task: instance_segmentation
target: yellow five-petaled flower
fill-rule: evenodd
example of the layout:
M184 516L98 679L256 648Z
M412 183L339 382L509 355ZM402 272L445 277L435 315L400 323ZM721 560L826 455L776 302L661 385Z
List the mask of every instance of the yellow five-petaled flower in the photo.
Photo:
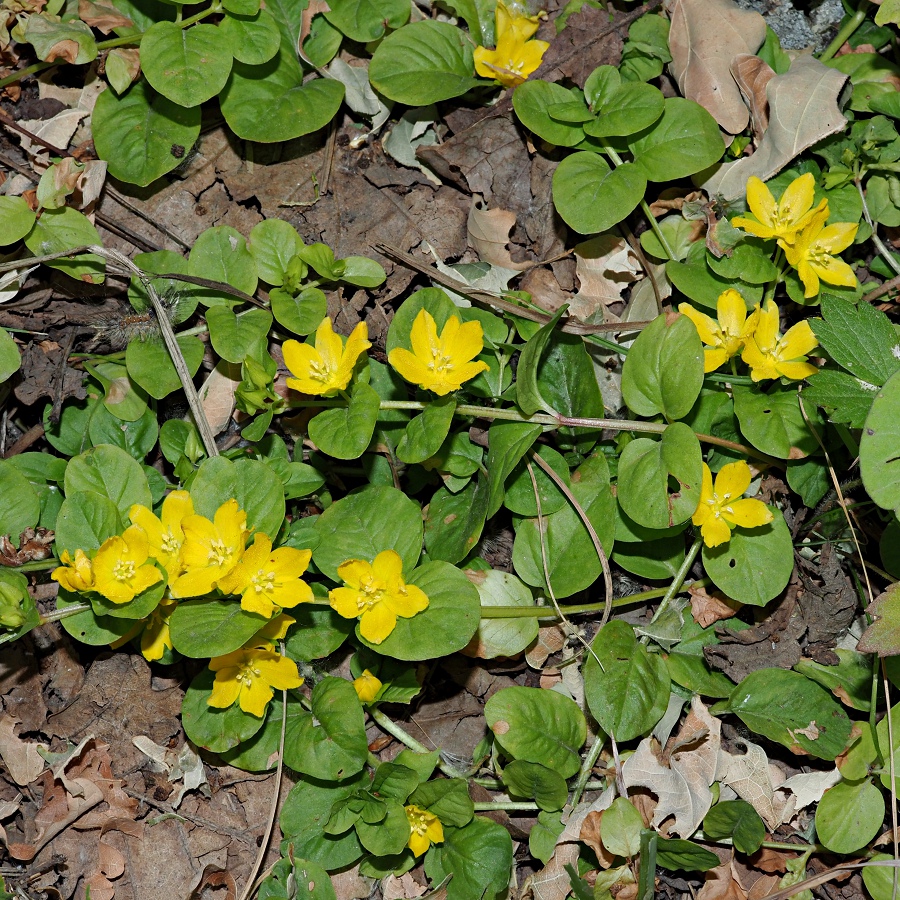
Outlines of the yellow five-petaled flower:
M426 852L432 843L440 843L444 841L443 827L436 815L415 805L407 805L405 809L410 828L410 837L407 845L416 857Z
M718 369L722 364L736 355L743 347L747 339L755 329L757 316L755 312L748 317L745 301L736 290L728 289L720 295L717 302L717 321L697 310L688 303L681 303L678 308L680 313L688 317L694 324L702 341L707 347L704 351L704 371L708 373Z
M218 589L227 594L241 594L241 608L269 618L277 608L290 608L313 599L312 589L299 577L305 572L311 557L311 551L285 547L272 550L272 540L264 533L257 533L251 546L247 548L237 566L227 575L217 582Z
M326 317L316 329L315 346L293 340L285 341L282 348L286 365L294 377L286 379L287 386L308 395L332 396L346 389L350 382L357 360L370 346L366 322L360 322L354 329L344 345L340 336L333 331L331 319Z
M805 173L792 181L777 202L765 183L756 176L751 176L748 180L746 190L747 203L755 219L739 216L731 220L732 225L763 239L776 238L787 243L793 242L799 233L812 219L814 215L825 209L827 218L827 200L823 199L813 211L815 180L811 173Z
M448 318L439 337L434 318L423 308L414 319L410 334L411 352L403 348L394 348L389 355L389 362L404 379L442 396L459 389L462 384L490 367L483 361L471 361L483 350L483 333L480 321L463 322L455 315Z
M184 539L182 524L186 517L194 514L192 499L188 491L179 490L169 493L162 504L161 517L157 517L148 507L138 504L132 505L129 516L133 524L141 528L147 536L151 554L167 571L170 581L178 577L182 572L181 549Z
M703 462L703 472L700 503L692 517L692 523L700 528L702 538L706 546L711 548L730 541L731 535L731 525L752 528L767 524L773 520L773 514L765 504L758 500L750 498L741 498L751 483L751 473L747 462L740 461L724 465L717 475L714 484L711 472L707 464Z
M109 537L100 547L92 562L94 585L93 589L112 602L119 604L126 603L164 578L159 569L147 562L149 557L149 545L145 531L137 526L131 526L120 535Z
M807 355L819 344L807 320L795 324L782 336L779 332L779 309L772 301L767 301L764 307L753 314L757 316L756 326L752 334L747 339L742 355L742 360L750 366L752 379L756 382L781 376L797 380L805 378L817 372L817 368L807 361Z
M530 39L539 27L539 17L516 15L502 0L498 0L495 12L496 47L492 50L479 46L474 53L475 69L480 76L497 80L506 87L515 87L525 81L529 75L539 68L544 54L549 47L548 42Z
M213 521L197 514L186 516L182 522L185 538L182 550L182 558L185 570L170 586L172 597L179 598L201 596L210 593L218 581L230 573L238 563L244 551L247 533L245 512L239 508L237 500L232 498L221 505L215 513Z
M791 242L778 240L788 262L795 268L804 286L804 296L809 299L819 293L820 281L840 286L855 287L857 280L853 269L845 262L834 255L849 247L854 241L859 224L841 222L825 225L828 215L827 207L821 210L817 210L801 233Z
M280 655L268 642L242 648L210 661L209 668L216 673L212 691L207 701L208 705L218 708L228 708L237 700L242 711L258 717L263 717L267 705L274 695L272 688L283 690L299 687L303 682L293 661Z
M346 586L333 589L329 594L330 605L344 618L360 618L359 630L362 637L374 644L380 644L395 629L397 617L410 618L428 607L428 598L421 589L404 581L402 577L402 559L395 550L385 550L378 554L372 563L356 559L347 560L338 567L337 573Z

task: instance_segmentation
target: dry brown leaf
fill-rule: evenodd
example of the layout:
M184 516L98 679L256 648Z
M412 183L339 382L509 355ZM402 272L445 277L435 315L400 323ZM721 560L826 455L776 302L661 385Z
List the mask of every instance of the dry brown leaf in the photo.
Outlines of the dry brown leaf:
M236 390L241 381L240 366L221 360L211 372L199 391L201 404L213 434L219 434L227 427L235 408L235 396Z
M134 22L109 3L105 3L100 0L78 0L78 14L80 19L91 27L95 27L105 34L109 34L112 30L122 27L134 27Z
M718 621L724 620L735 616L741 605L737 602L718 593L708 594L705 588L689 588L691 612L694 621L702 627L706 628Z
M139 48L126 48L115 48L109 52L109 58L114 56L123 62L126 70L132 83L137 79L140 73L140 52Z
M780 823L781 817L774 806L774 793L768 759L763 748L749 741L745 741L747 752L741 756L720 751L717 768L716 777L721 783L730 786L740 798L750 803L765 822L770 830L774 830Z
M20 739L15 733L15 726L21 721L5 713L0 720L0 756L6 765L9 775L17 785L22 786L29 784L39 777L46 765L37 748L47 749L46 745Z
M704 885L697 894L697 900L747 900L747 894L735 876L731 861L706 871Z
M603 811L592 811L585 818L582 824L580 834L580 840L591 848L594 852L602 869L610 869L616 857L608 851L602 842L601 834Z
M563 291L555 275L549 268L541 267L536 267L529 270L520 281L519 288L530 293L534 302L542 309L552 314L565 304L570 304L570 314L573 306L577 303L577 298Z
M769 105L766 90L768 83L776 74L772 68L757 56L748 54L740 54L732 61L731 72L750 109L750 118L755 141L758 143L768 126Z
M473 201L468 217L467 224L468 242L478 255L480 260L503 268L520 271L528 267L529 263L516 263L512 258L508 249L509 235L516 222L516 215L508 210L498 209L481 209L477 201Z
M363 900L370 897L372 892L372 882L359 874L359 865L351 869L333 874L331 880L337 900Z
M427 888L417 883L408 872L407 873L399 877L391 874L380 883L384 900L415 900L425 894Z
M708 110L723 130L730 134L737 134L745 129L749 120L749 112L731 72L732 61L740 54L752 54L762 45L766 34L765 20L758 12L740 9L732 0L671 0L666 4L671 16L669 46L672 57L670 68L684 96L697 102Z
M549 656L560 651L566 644L566 634L564 626L559 624L545 626L541 626L536 640L527 651L525 658L529 666L535 669L541 669Z
M791 792L794 796L794 802L792 806L792 814L821 799L825 791L839 783L841 779L840 771L836 768L830 771L818 771L797 774L786 780L778 786L778 791ZM786 820L782 815L782 821Z
M671 816L675 819L671 831L685 838L693 834L712 805L713 796L710 787L715 779L720 749L720 722L710 715L701 700L695 696L692 701L691 709L679 733L672 741L673 750L667 768L653 750L653 742L649 739L642 740L636 752L623 765L623 779L626 787L641 786L655 794L659 801L653 813L652 825L658 827Z
M571 305L571 313L583 321L590 321L607 306L622 300L622 294L627 287L641 277L641 268L637 257L622 237L610 234L601 234L577 245L574 249L576 272L580 286L578 292Z
M769 125L754 155L721 166L702 187L711 195L716 194L729 201L744 196L748 178L755 175L764 181L769 179L810 146L843 128L847 122L836 102L847 76L809 56L801 56L793 60L788 73L774 76L767 85L766 92L769 103Z
M88 115L88 111L84 109L66 109L49 119L22 120L20 124L29 132L57 148L65 150L82 120ZM31 156L41 155L44 169L48 162L48 152L46 148L33 142L23 134L20 138L20 143L24 151ZM43 167L38 170L43 172Z

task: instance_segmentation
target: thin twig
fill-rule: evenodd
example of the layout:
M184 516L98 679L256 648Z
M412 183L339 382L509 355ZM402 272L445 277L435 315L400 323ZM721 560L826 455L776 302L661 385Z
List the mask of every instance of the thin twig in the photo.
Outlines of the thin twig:
M871 302L887 294L896 289L900 288L900 274L882 284L878 287L870 291L862 296L861 300L865 302Z
M866 199L860 179L856 179L855 183L861 200L864 217L872 232L871 239L875 245L879 253L891 269L900 277L900 264L879 237L877 233L876 223L873 221L868 208Z

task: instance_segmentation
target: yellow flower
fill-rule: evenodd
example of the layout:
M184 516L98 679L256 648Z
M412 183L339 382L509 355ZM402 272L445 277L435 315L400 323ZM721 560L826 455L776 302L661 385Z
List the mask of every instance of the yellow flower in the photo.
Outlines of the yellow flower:
M194 514L192 499L186 490L172 491L164 500L159 519L148 507L138 504L133 505L128 513L133 524L140 527L146 533L150 548L150 553L167 571L170 581L174 580L182 572L181 549L184 539L182 524L186 517Z
M274 643L285 638L288 631L291 625L295 624L296 620L283 612L270 620L254 637L254 641L264 639Z
M751 473L748 464L743 460L723 466L716 477L714 486L711 472L707 464L703 462L703 476L700 502L692 518L692 523L700 528L705 545L711 548L730 541L731 525L752 528L767 524L773 520L773 514L763 502L750 498L740 499L750 485Z
M410 837L407 845L416 857L426 852L432 843L442 843L444 839L442 824L434 814L415 805L407 805L405 809L410 828Z
M379 644L395 629L397 617L410 618L428 607L428 598L420 588L405 583L402 577L402 559L395 550L385 550L378 554L372 564L363 560L351 559L341 564L336 571L346 585L329 591L329 599L332 607L344 618L360 618L359 627L362 637L374 644Z
M76 549L74 561L65 549L60 556L60 560L63 565L55 569L51 575L51 579L57 581L64 589L74 592L94 590L94 578L91 561L81 549Z
M273 551L271 539L263 533L257 533L251 546L246 550L237 566L227 575L219 580L217 586L225 594L242 594L241 609L270 618L277 607L290 608L313 599L312 589L300 577L306 570L311 558L311 551L285 547Z
M842 251L852 244L858 229L858 224L840 222L825 226L828 213L827 209L817 211L809 223L792 243L778 240L790 265L797 269L798 275L804 285L804 294L807 299L819 294L820 279L830 284L852 287L856 286L857 280L852 268L846 262L832 255Z
M384 684L366 668L360 676L353 681L353 686L359 698L363 702L373 702Z
M756 327L756 312L748 317L745 301L737 291L730 289L720 295L717 302L717 321L698 311L688 303L681 303L678 308L680 313L688 317L694 324L702 341L707 347L704 352L705 356L704 372L712 372L739 352Z
M752 379L756 382L781 376L792 379L803 379L817 372L817 368L806 360L806 355L819 345L806 319L796 324L781 337L779 333L779 308L771 301L767 301L764 309L759 309L753 314L757 316L756 327L752 335L748 337L742 355L742 360L750 366Z
M815 179L810 172L795 179L785 190L777 203L768 187L757 176L751 176L747 181L746 196L748 205L755 218L736 217L730 222L733 226L764 239L778 238L786 243L792 243L799 233L812 219L814 215L824 212L827 219L827 199L823 199L813 211Z
M371 345L368 339L366 322L361 322L356 326L344 345L340 336L333 331L331 319L325 317L316 330L315 346L293 340L285 341L282 349L286 365L295 377L286 380L288 386L302 393L313 395L332 396L348 387L357 360Z
M506 87L515 87L525 81L529 75L539 68L544 54L549 47L547 42L538 40L528 41L538 28L539 20L537 16L515 16L502 1L498 0L495 15L496 48L492 50L478 46L474 53L476 71L480 76L497 80Z
M460 388L462 384L490 367L483 361L471 362L483 350L483 334L480 322L474 321L463 324L456 315L448 318L439 338L434 318L423 308L415 318L410 334L411 352L403 348L396 348L389 353L389 362L404 379L443 396Z
M119 604L128 602L148 588L163 579L162 573L154 565L147 563L150 548L145 532L137 526L131 526L120 536L113 536L106 540L97 552L92 564L95 582L94 589L111 602Z
M270 644L266 643L257 646L245 647L210 661L209 668L216 673L212 692L206 703L217 708L228 708L237 700L242 711L258 717L263 717L267 705L273 697L273 688L284 690L299 687L303 682L293 661L277 653Z
M162 658L166 648L173 649L173 645L170 634L169 621L177 604L175 600L164 598L153 612L147 617L136 622L134 626L125 634L110 644L111 649L116 649L124 645L139 634L141 635L140 647L143 656L149 661L154 661Z
M216 512L213 521L199 515L187 515L182 522L185 539L182 549L182 558L185 572L170 585L171 596L178 598L200 596L210 593L218 581L230 573L238 563L243 553L247 535L245 512L240 509L235 499L230 499L220 506Z

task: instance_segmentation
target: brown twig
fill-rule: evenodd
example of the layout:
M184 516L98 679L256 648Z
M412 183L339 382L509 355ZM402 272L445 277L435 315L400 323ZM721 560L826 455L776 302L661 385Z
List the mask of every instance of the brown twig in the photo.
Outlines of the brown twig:
M14 442L3 456L4 460L26 451L27 449L44 435L45 429L43 423L38 423L30 428Z
M887 294L896 289L900 289L900 274L882 284L878 287L870 291L862 296L861 300L865 302L871 302Z

